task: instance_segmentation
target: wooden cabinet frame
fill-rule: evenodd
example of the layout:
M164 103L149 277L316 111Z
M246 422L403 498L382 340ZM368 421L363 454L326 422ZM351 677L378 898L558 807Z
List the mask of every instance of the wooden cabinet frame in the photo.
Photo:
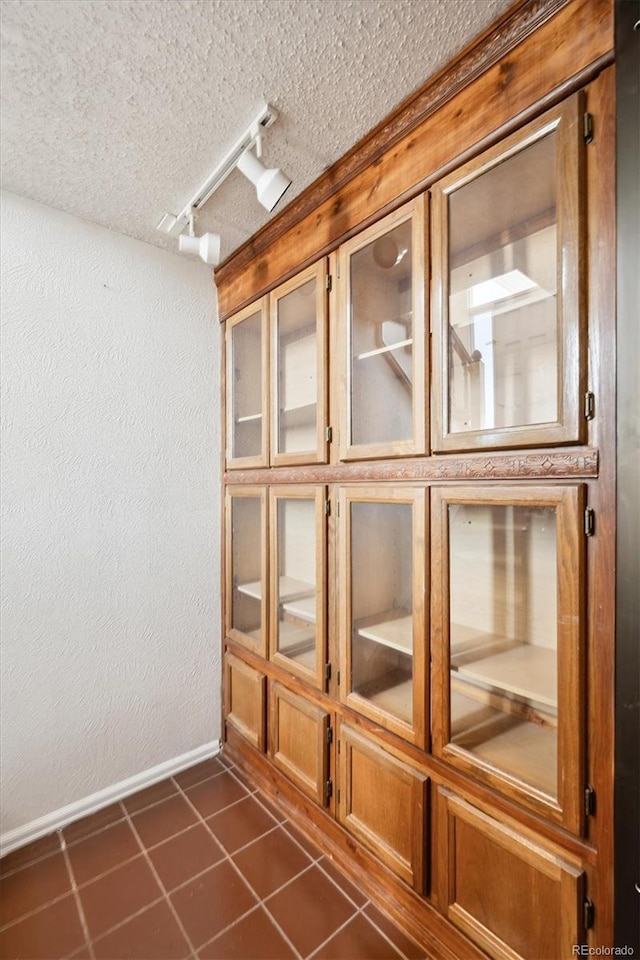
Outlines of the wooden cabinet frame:
M329 775L331 714L315 704L292 692L276 681L272 681L269 688L270 706L269 739L269 755L275 766L308 796L322 806L332 805L332 791L328 788ZM304 720L311 733L309 740L301 741ZM293 718L297 713L299 721L293 726ZM283 717L285 710L289 710L289 716ZM291 749L296 741L296 749Z
M427 690L427 666L429 659L428 603L426 599L428 589L426 547L428 535L427 488L408 487L354 486L338 488L339 506L339 551L338 562L339 580L343 587L338 597L339 619L340 698L342 702L419 747L425 748L428 726ZM351 503L381 504L406 504L412 508L412 561L413 583L412 595L413 659L413 684L412 691L413 723L408 723L388 713L352 691L352 645L351 641L352 603L351 571L352 567Z
M269 625L268 614L269 553L268 548L268 510L267 487L233 486L227 488L225 502L225 565L226 573L225 596L225 635L263 657L267 658ZM260 642L250 635L243 632L233 626L233 538L232 509L233 501L254 498L260 502L261 524L261 552L259 598L261 609L262 637Z
M586 438L586 421L583 414L584 393L586 388L586 315L584 213L584 145L582 127L582 95L575 95L450 174L432 187L432 244L433 262L431 318L433 341L432 422L432 448L436 451L456 451L510 447L553 445L581 442ZM557 206L557 285L559 334L557 422L459 432L450 432L448 376L451 346L449 331L449 235L448 197L455 191L552 132L558 135L556 162Z
M501 959L515 957L499 900L488 895L485 916L453 887L467 869L467 889L478 883L481 900L487 859L472 856L489 836L499 863L511 852L514 867L493 888L535 909L533 890L554 883L561 909L563 951L575 940L593 946L614 944L614 915L623 892L613 881L614 759L619 753L613 730L615 637L616 441L625 453L624 436L615 431L615 85L619 62L612 40L617 19L613 0L526 0L512 9L475 44L359 144L302 197L301 205L274 219L216 271L221 318L227 322L248 303L247 315L303 266L328 255L331 263L329 397L334 443L329 445L330 461L284 464L270 472L272 444L265 445L258 463L230 463L226 484L334 484L328 528L328 629L332 675L326 694L268 659L236 647L234 653L308 705L314 730L301 738L324 772L327 746L318 733L334 710L373 751L371 768L363 763L357 773L362 783L388 760L398 760L443 786L431 792L435 813L424 871L432 870L439 896L423 897L384 867L385 847L372 835L358 841L356 818L343 816L344 796L323 811L315 771L300 788L285 766L282 745L264 757L229 723L230 758L243 757L275 799L287 796L319 843L333 831L352 877L367 870L366 885L420 943L456 957L480 951ZM498 504L505 496L569 491L563 568L557 578L578 602L568 604L561 630L577 642L563 645L559 666L564 686L565 740L559 745L564 764L554 802L496 768L487 767L448 743L449 692L446 527L441 513L446 493L482 497L490 487ZM444 377L448 361L447 225L442 209L454 189L525 147L527 136L539 141L550 118L560 132L558 242L568 269L557 294L564 297L558 326L557 381L561 388L557 422L486 431L448 432ZM435 666L430 676L426 649L422 695L432 714L422 742L366 711L346 689L343 585L338 582L345 563L344 517L337 517L338 484L388 484L436 484L434 528L429 557L434 561L431 646ZM422 355L426 382L430 358L434 377L422 400L423 436L398 449L352 447L346 434L348 362L346 323L347 245L367 242L362 226L381 236L391 218L404 216L406 199L415 197L429 217L433 278L430 295L432 350L426 330ZM585 483L595 515L595 536L582 540L584 490L576 484ZM522 862L546 879L529 887L512 881L525 873ZM592 115L593 142L583 143L583 107ZM473 850L467 864L455 862L455 833L461 848ZM270 394L264 402L270 441L273 415ZM328 749L332 769L346 762L342 753ZM614 839L625 861L624 822ZM348 783L347 770L334 777L336 793ZM534 419L531 409L506 421Z
M334 377L339 394L339 456L341 460L351 460L418 455L427 452L426 408L428 359L425 341L426 319L427 235L428 197L422 194L392 214L382 219L341 246L338 251L339 290L338 355L339 374ZM412 333L413 337L412 352L413 373L412 394L413 437L385 443L352 444L351 439L351 300L350 257L396 227L412 220Z
M475 942L497 960L523 960L523 956L487 925L459 902L457 850L457 828L459 824L466 824L479 835L522 865L524 877L538 877L544 883L547 897L550 885L555 885L555 904L561 927L555 930L562 951L557 960L570 960L574 955L574 946L584 942L584 932L581 918L584 892L584 872L564 858L534 842L512 827L498 821L441 787L438 791L439 840L441 844L439 879L439 901L447 916ZM478 897L489 915L492 895L503 901L515 893L508 888L515 886L520 897L526 897L529 911L536 911L540 922L549 924L552 920L545 914L542 889L523 888L522 877L494 876L487 882L486 873L481 868L477 870ZM499 890L495 889L495 880L499 880Z
M269 491L270 515L270 631L269 655L271 660L291 673L321 689L325 688L325 665L327 661L327 544L325 504L327 500L327 492L324 486L291 485L271 487ZM279 553L278 504L280 500L305 500L313 502L315 514L314 534L315 538L314 561L316 573L316 581L314 585L316 638L315 661L313 671L278 652L277 648L278 628L278 557Z
M229 651L225 651L224 660L225 682L225 722L231 726L257 750L264 752L266 745L266 677ZM236 694L234 677L239 678L240 689Z
M268 421L269 399L269 351L268 328L268 296L244 308L227 321L225 345L226 361L226 465L228 469L262 467L267 466L269 461L269 425ZM233 338L234 330L245 321L259 312L261 316L261 351L260 364L262 381L261 386L261 410L254 415L261 420L261 444L260 453L253 456L233 457L234 413L233 386L235 382L235 370L233 346Z
M432 736L434 754L503 792L508 796L577 833L583 829L585 784L584 775L585 735L584 701L585 669L584 602L584 569L585 565L584 524L585 489L583 485L539 487L432 487L432 586L433 715ZM553 798L505 771L451 743L450 711L451 707L449 663L450 659L449 617L450 601L450 558L448 506L453 504L537 507L556 507L558 712L557 731L557 798Z
M327 462L328 392L328 357L327 348L328 326L328 295L326 287L327 269L327 258L319 261L275 289L269 296L271 359L270 371L271 379L271 464L275 466L321 463ZM315 296L316 340L316 384L317 394L315 448L294 453L278 452L279 425L279 389L280 375L278 353L278 301L314 278L316 282Z
M339 725L338 796L338 817L341 823L367 846L374 850L383 862L420 893L424 892L426 884L427 804L427 777L342 720ZM354 776L354 757L359 756L375 766L380 776L380 783L358 783ZM385 789L393 789L394 782L404 793L407 806L397 808L396 797L384 794ZM382 836L374 824L381 819L381 808L398 813L385 818L386 836Z

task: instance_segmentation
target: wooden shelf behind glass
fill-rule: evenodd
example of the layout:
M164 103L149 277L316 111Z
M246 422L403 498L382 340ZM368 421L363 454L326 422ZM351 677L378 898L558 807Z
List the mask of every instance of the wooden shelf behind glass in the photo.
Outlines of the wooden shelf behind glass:
M396 609L367 618L355 624L357 635L411 656L413 652L413 615L405 610Z
M316 624L316 597L314 592L313 594L282 603L282 608L285 613L299 620L312 624Z
M380 347L357 355L356 359L361 360L382 354L388 353L401 348L410 346L414 343L412 337L404 340Z
M278 595L281 602L285 602L295 599L315 595L315 585L286 576L282 576L279 580L279 591ZM262 600L262 581L259 580L236 585L239 592L258 600Z
M557 796L557 731L551 727L537 724L501 712L452 691L451 702L451 744L471 753L473 757L499 770L507 770L511 775L553 797Z
M553 649L539 647L529 644L517 643L509 649L473 660L468 660L462 664L456 664L455 654L452 658L452 669L461 680L477 681L520 698L557 710L557 652ZM503 638L488 638L500 642Z
M385 677L371 682L361 689L353 692L366 699L368 703L378 707L382 710L411 723L412 715L413 691L413 678L396 672Z
M315 670L316 652L316 636L315 629L286 621L280 621L278 625L278 653L310 670Z
M236 423L240 424L260 421L262 418L262 413L255 413L247 415L236 417Z

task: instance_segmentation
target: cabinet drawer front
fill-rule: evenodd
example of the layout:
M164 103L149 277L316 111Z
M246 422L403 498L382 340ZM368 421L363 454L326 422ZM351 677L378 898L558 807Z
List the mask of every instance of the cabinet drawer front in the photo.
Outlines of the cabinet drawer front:
M581 942L580 905L582 901L583 875L581 870L444 790L439 791L441 837L446 850L446 876L441 881L440 898L449 918L483 949L498 960L565 960L573 955L572 946Z
M426 799L427 777L389 754L380 746L345 724L340 726L339 821L379 856L381 860L404 880L421 893L424 889Z
M225 720L231 726L254 747L262 752L265 748L265 705L266 677L229 652L228 651L225 655Z
M330 715L315 705L294 694L273 680L270 686L270 709L269 754L276 767L284 773L293 783L314 800L321 804L328 803L326 787L328 776L328 738L327 733L330 723Z

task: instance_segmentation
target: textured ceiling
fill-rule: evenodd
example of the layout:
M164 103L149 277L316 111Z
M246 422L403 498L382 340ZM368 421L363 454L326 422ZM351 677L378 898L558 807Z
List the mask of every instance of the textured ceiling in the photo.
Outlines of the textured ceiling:
M510 5L511 0L2 0L2 179L4 188L128 235L175 251L178 242L155 231L163 212L178 213L226 151L244 131L264 100L278 109L280 118L265 136L264 162L281 167L294 180L285 201L292 199ZM270 217L258 204L252 186L236 170L200 213L197 231L213 230L222 234L222 253L225 258Z

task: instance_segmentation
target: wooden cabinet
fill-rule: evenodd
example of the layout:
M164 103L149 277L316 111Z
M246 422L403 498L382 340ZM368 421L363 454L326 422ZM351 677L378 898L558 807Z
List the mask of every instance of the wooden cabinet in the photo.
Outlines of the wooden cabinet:
M320 689L325 687L326 641L326 490L324 486L314 487L303 486L275 487L270 490L271 539L271 605L270 656L272 660Z
M568 960L575 955L575 947L584 941L582 918L584 887L584 872L565 858L522 835L517 829L500 822L442 788L439 792L440 826L438 835L442 845L440 899L448 917L491 956L503 960Z
M425 392L427 363L425 349L425 264L426 198L422 196L345 243L339 250L340 314L339 333L340 381L340 457L344 460L422 454L426 449L425 416Z
M328 422L327 363L327 320L326 261L322 260L274 290L270 297L271 343L271 464L276 465L322 462L326 461L327 445L326 433Z
M266 488L238 486L227 488L225 516L226 534L225 635L264 657L267 653L268 621L267 608L268 586L267 496Z
M339 587L341 697L346 704L408 740L424 747L427 727L426 666L428 655L428 630L426 606L426 492L424 488L397 488L368 486L341 488L339 492L340 531Z
M227 413L226 466L231 469L302 464L326 461L328 416L327 371L327 260L321 260L254 304L243 309L227 322L226 341L226 409Z
M227 651L224 660L225 685L224 690L224 710L226 723L232 727L256 749L263 752L266 745L265 735L266 727L266 676L254 669L238 657Z
M275 766L309 797L321 805L328 806L332 795L329 773L330 714L303 697L292 692L278 682L271 681L270 692L269 754Z
M258 302L244 309L234 316L226 325L226 349L227 363L226 376L227 414L226 437L226 462L229 467L246 467L266 466L268 462L269 436L268 427L268 396L269 384L268 361L268 298L263 298Z
M265 246L255 263L221 267L220 303L225 303L227 408L225 615L227 723L231 743L274 789L299 802L329 854L374 871L369 895L384 890L418 937L445 929L442 954L531 960L571 956L571 945L612 943L611 825L613 817L613 728L615 485L614 295L612 210L613 79L600 29L611 20L607 0L552 5L542 48L524 37L497 63L489 43L487 67L472 63L474 96L451 89L416 127L409 107L405 136L391 122L390 148L379 155L375 134L369 168L350 167L338 191L281 234L270 224L254 241ZM567 42L582 65L564 63Z
M577 94L495 146L460 167L432 188L434 274L432 292L434 355L433 449L438 451L507 446L546 445L581 441L587 424L582 415L585 367L583 170L582 112Z
M545 487L475 487L471 489L454 487L432 489L433 529L432 545L434 654L434 753L577 832L581 830L584 740L584 611L583 607L584 533L584 490L579 486Z
M423 892L425 885L425 866L427 777L354 728L342 722L339 729L340 752L338 778L339 792L338 817L348 830L376 853L385 864L419 892Z

